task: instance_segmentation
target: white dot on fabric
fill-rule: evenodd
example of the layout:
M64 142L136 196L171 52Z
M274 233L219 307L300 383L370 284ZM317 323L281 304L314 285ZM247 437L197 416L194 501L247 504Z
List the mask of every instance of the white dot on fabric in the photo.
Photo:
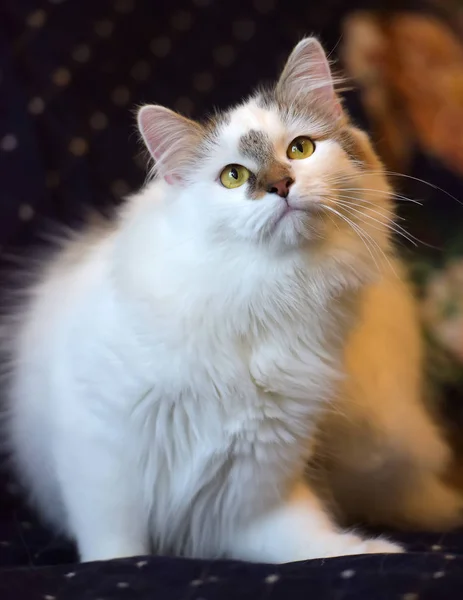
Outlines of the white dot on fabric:
M28 26L34 28L38 28L42 27L45 23L47 15L45 11L41 9L34 11L28 15L26 21Z
M179 97L176 101L174 105L175 110L180 113L187 115L189 115L193 112L194 106L193 102L187 97Z
M74 577L75 577L76 573L74 572L70 572L65 575L66 578L70 579Z
M190 586L193 587L198 587L202 585L203 583L203 581L199 579L195 580L193 580L190 582Z
M402 600L417 600L419 599L419 595L416 593L407 593L402 596Z
M88 144L86 140L80 137L77 137L72 139L69 145L69 149L71 153L75 156L82 156L86 154L88 150Z
M90 47L86 44L81 44L76 46L72 52L72 58L77 62L84 63L88 61L91 55Z
M131 72L131 76L137 81L145 81L149 78L151 70L150 64L146 61L139 61L132 67Z
M269 574L264 580L265 583L268 584L273 584L277 582L280 578L281 577L277 574Z
M134 7L134 3L133 0L117 0L114 7L115 11L121 14L127 14L133 11Z
M45 105L44 100L39 97L35 97L30 100L28 107L29 112L32 114L36 115L40 114L44 111Z
M148 561L144 560L140 561L137 561L139 562L135 563L138 568L141 568L147 565L148 563Z
M20 220L25 222L29 221L33 218L34 214L34 210L32 206L28 204L22 204L19 206L18 215Z
M214 49L213 54L215 62L221 66L226 67L231 65L235 58L235 52L234 47L228 44L218 47Z
M456 555L452 554L448 554L444 555L444 557L446 560L454 560L456 557Z
M233 34L235 38L241 41L249 41L253 36L255 32L255 23L251 20L245 19L234 22L232 28Z
M100 131L106 128L108 124L108 120L105 114L99 111L96 111L90 118L90 126L94 129Z
M442 546L437 544L433 545L431 547L432 552L433 551L440 551L442 550Z
M46 187L50 189L56 188L59 185L60 181L60 176L58 172L54 171L49 171L46 175Z
M270 12L274 9L276 4L276 0L254 0L253 4L256 10L264 14Z
M130 98L130 91L124 86L119 86L113 90L111 96L113 103L120 107L124 106L129 102Z
M172 15L171 22L173 28L179 31L186 31L191 28L193 19L191 13L185 10L179 10Z
M118 584L117 582L117 587L121 589L125 589L129 588L129 584L126 582L119 582Z
M43 596L44 600L56 600L56 597L55 596L46 594L46 595Z
M95 33L99 36L103 38L109 38L112 33L114 28L114 24L109 20L106 19L95 23L94 27Z
M58 86L63 87L67 85L70 82L71 78L71 74L69 70L65 68L58 68L53 72L52 79L54 83Z
M18 141L15 135L11 134L7 134L2 138L0 142L0 146L1 150L6 151L11 151L16 149L18 145Z
M352 578L355 574L355 571L351 569L349 569L342 571L340 574L341 578L346 579Z
M434 579L438 579L443 577L445 576L445 572L443 571L437 571L433 573L433 577Z
M161 36L151 41L150 45L150 49L152 53L156 56L160 58L167 56L171 49L171 42L169 38L165 36Z
M203 72L194 76L193 80L193 84L196 89L201 92L206 92L210 90L213 86L213 78L211 74L207 72Z

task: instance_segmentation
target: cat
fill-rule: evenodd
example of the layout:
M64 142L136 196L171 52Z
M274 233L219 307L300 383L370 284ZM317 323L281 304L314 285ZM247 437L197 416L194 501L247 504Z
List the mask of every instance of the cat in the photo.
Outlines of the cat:
M210 559L222 557L259 562L277 563L348 554L400 552L402 547L382 538L369 539L338 527L304 475L316 437L317 422L343 382L345 345L357 321L363 290L379 281L393 253L388 226L364 217L380 212L386 224L394 216L390 187L366 134L352 126L336 93L327 58L316 38L305 38L294 48L275 87L257 92L241 104L200 124L158 105L142 106L137 116L141 135L155 162L154 175L140 192L129 198L114 220L73 237L45 264L6 342L10 355L7 427L15 468L44 519L76 542L81 561L103 560L155 552ZM338 188L359 187L365 204L347 218Z

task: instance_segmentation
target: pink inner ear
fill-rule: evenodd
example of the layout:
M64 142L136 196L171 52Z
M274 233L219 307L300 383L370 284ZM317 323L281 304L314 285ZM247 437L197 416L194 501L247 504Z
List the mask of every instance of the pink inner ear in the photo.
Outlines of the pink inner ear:
M150 114L151 110L147 108L143 110L139 113L138 122L139 128L142 135L145 143L148 149L155 160L159 157L159 151L157 142L156 137L156 131L151 125L150 120L151 122Z
M282 75L280 82L282 89L292 97L299 95L308 96L330 107L332 113L337 119L342 113L342 108L334 90L334 86L330 68L326 55L320 43L314 38L307 38L298 44L289 58Z
M156 171L159 177L163 177L169 185L185 185L184 164L188 162L189 153L199 141L201 132L200 127L194 122L166 108L156 105L150 105L142 108L138 115L138 124L145 143L156 163Z

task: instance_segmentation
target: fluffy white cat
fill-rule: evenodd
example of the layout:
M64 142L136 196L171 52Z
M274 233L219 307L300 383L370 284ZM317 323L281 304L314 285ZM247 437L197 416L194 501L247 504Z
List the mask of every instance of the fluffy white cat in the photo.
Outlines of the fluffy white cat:
M382 257L391 253L388 225L393 212L388 184L366 136L350 124L337 98L325 54L316 39L308 38L296 45L274 90L259 92L240 105L201 125L160 106L144 106L138 114L139 129L155 160L156 177L131 199L113 222L72 239L46 266L31 291L10 348L12 367L9 388L9 435L18 472L45 519L75 540L82 560L88 561L157 552L207 558L222 557L275 563L335 555L400 551L400 547L380 539L367 540L337 528L304 479L318 417L334 395L344 375L343 356L345 343L358 311L362 288L375 282L388 267ZM345 217L338 189L355 187L364 201L357 216ZM385 219L364 219L377 213Z

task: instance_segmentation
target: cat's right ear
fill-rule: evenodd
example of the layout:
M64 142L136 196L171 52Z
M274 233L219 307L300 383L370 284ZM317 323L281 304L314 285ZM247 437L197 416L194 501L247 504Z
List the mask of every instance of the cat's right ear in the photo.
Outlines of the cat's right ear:
M277 84L277 93L285 98L286 102L290 104L298 98L307 98L314 102L322 104L331 111L333 117L339 118L342 112L341 105L334 90L334 82L327 57L320 42L315 37L308 37L299 42L293 50L288 59Z
M185 172L202 137L202 130L200 125L164 107L157 105L145 105L139 111L137 117L138 127L145 144L155 161L155 169L158 175L162 176L170 184L182 185L185 179Z

